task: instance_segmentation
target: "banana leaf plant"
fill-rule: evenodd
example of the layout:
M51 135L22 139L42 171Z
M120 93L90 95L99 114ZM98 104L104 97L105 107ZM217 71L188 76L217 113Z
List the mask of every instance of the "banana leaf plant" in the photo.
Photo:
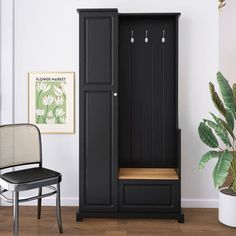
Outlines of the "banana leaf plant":
M234 132L234 123L236 119L236 83L231 87L221 72L217 72L217 80L222 99L219 96L214 86L210 81L209 85L210 93L212 101L218 112L219 116L212 113L211 112L212 120L205 119L199 124L198 131L201 141L205 144L211 148L211 150L204 154L201 159L199 163L199 169L202 170L205 166L208 161L212 159L216 159L217 161L213 171L213 178L215 187L218 188L222 186L225 182L230 171L232 175L232 180L229 186L228 186L231 191L236 192L236 138Z

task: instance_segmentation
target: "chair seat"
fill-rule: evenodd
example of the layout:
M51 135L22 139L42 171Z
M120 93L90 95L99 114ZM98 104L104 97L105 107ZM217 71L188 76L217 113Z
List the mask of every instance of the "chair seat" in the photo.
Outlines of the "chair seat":
M4 180L13 184L21 184L28 183L36 181L46 180L47 179L56 178L61 176L61 174L55 171L49 169L37 167L38 168L32 168L16 171L4 173L1 177Z

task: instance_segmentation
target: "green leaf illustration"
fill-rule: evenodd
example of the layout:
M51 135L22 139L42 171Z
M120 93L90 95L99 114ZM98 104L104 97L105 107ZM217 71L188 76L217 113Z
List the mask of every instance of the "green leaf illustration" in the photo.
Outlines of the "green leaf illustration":
M35 85L35 94L36 92L35 101L35 116L36 124L60 124L62 123L60 119L55 115L55 111L59 108L63 110L63 114L59 114L61 119L62 115L65 117L62 120L64 124L66 123L67 111L67 106L65 98L66 88L66 82L56 81L54 81L50 80L52 81L41 82L37 82ZM44 110L44 114L39 116L40 110ZM57 94L55 94L55 87L57 90Z

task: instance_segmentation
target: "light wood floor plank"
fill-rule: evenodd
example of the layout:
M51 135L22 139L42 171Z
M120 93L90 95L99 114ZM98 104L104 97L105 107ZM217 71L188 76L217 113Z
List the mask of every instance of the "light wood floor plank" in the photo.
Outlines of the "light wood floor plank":
M149 220L139 219L86 219L82 222L76 223L75 218L77 207L63 207L62 211L64 231L64 236L143 236L204 236L231 236L236 235L236 228L227 227L218 222L216 209L184 209L185 217L185 224L180 224L175 220L163 220L153 219ZM55 214L55 209L52 207L43 207L42 212L42 220L36 220L36 207L22 206L20 208L20 236L54 236L59 235ZM11 207L2 207L0 209L0 236L12 236L12 211Z

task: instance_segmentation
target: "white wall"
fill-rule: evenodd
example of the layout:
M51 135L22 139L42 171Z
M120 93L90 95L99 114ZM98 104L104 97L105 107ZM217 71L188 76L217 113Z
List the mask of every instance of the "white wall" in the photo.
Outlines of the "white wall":
M2 26L2 32L1 63L4 67L1 72L1 87L2 105L1 118L3 123L13 121L6 113L13 113L15 122L27 122L28 102L27 73L31 71L76 71L76 117L75 121L76 133L71 135L43 135L43 144L44 166L58 170L63 174L62 193L62 205L78 205L78 182L79 170L78 157L79 143L78 138L79 134L78 125L78 104L79 56L78 39L79 33L77 8L118 8L120 12L181 12L179 36L179 118L182 131L182 196L183 206L216 206L218 196L213 187L211 176L212 169L209 165L203 173L199 173L197 169L198 160L207 149L199 141L197 130L198 123L212 108L208 91L208 81L213 79L218 68L218 13L216 0L210 0L204 1L204 5L195 1L183 0L128 0L49 0L15 0L15 19L13 61L5 61L12 49L8 45L12 38L12 32L7 32L11 26L11 22L5 22L12 14L11 4L13 0L1 0L3 6L1 10ZM14 113L10 101L13 95L15 104ZM12 83L15 84L13 94L11 94L12 88ZM12 74L12 64L14 73ZM58 150L57 146L62 147Z
M227 4L226 5L219 14L219 67L220 69L228 80L232 83L236 83L236 67L235 65L236 61L236 30L235 26L236 18L235 12L236 8L236 1L234 0L227 0Z

